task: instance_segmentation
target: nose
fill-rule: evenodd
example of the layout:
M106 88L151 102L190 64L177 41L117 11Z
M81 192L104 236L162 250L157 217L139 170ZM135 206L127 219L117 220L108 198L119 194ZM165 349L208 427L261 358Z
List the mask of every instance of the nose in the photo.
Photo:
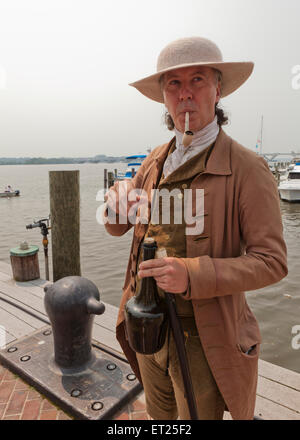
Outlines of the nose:
M185 101L189 99L192 99L193 95L192 94L191 88L186 84L182 84L179 93L179 100L181 101Z

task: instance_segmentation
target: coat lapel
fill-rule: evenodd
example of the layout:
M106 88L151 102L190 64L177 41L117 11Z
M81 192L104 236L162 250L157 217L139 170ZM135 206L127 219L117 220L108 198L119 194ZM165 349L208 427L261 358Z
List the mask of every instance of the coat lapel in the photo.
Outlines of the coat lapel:
M222 128L220 128L219 134L218 134L215 145L209 158L207 162L206 169L203 174L226 175L232 175L231 166L231 160L230 155L232 139L224 132Z
M206 168L203 174L226 175L232 175L231 164L231 160L230 155L232 139L224 132L221 127L215 143L206 165ZM174 145L176 141L176 137L173 137L170 142L162 146L162 148L157 152L155 157L156 167L151 169L152 179L152 188L157 188L160 180L164 163L170 150Z
M162 146L163 147L159 150L154 158L156 163L156 167L152 169L152 189L157 188L160 180L163 168L163 165L167 157L170 150L174 145L176 141L176 137L173 137L170 141L170 142Z

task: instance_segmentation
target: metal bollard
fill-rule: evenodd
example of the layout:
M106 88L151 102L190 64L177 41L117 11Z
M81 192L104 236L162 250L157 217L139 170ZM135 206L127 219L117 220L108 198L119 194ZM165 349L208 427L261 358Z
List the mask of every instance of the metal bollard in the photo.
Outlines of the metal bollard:
M63 278L44 288L45 294L44 300L45 308L51 322L54 341L54 360L58 367L72 371L84 370L93 359L91 344L92 325L95 314L99 315L104 313L105 308L104 304L100 302L100 297L98 289L94 283L87 279L79 276L70 276Z

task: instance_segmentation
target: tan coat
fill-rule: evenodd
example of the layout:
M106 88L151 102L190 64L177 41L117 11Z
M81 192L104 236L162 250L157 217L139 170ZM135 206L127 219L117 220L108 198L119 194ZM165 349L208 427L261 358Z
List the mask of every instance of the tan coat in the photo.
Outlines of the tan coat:
M277 282L287 275L286 245L284 241L278 192L275 180L264 160L232 139L221 129L214 148L208 160L205 172L195 176L190 187L204 189L204 231L200 236L186 235L186 252L187 258L183 259L186 264L190 280L190 288L187 293L186 298L192 301L198 331L204 351L213 374L233 419L253 419L256 395L259 346L261 338L257 322L246 301L244 292L258 289ZM138 249L148 225L137 224L135 228L117 324L117 337L135 373L140 377L135 355L128 345L124 330L124 305L134 293L134 277ZM150 196L150 191L157 185L165 158L170 147L170 143L156 148L144 161L138 173L132 181L132 186L146 190ZM107 231L113 235L123 235L132 225L106 225ZM256 348L249 355L245 353L249 348L257 343Z

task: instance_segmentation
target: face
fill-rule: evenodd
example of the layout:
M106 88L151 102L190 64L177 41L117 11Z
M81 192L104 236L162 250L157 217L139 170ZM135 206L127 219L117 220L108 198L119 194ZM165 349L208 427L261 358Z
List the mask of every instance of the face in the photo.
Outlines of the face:
M215 73L212 68L204 66L197 66L178 69L165 73L162 82L162 87L165 105L174 122L176 129L183 133L185 129L185 113L189 110L189 129L194 132L200 130L213 121L215 114L215 104L220 100L220 82L217 82Z

